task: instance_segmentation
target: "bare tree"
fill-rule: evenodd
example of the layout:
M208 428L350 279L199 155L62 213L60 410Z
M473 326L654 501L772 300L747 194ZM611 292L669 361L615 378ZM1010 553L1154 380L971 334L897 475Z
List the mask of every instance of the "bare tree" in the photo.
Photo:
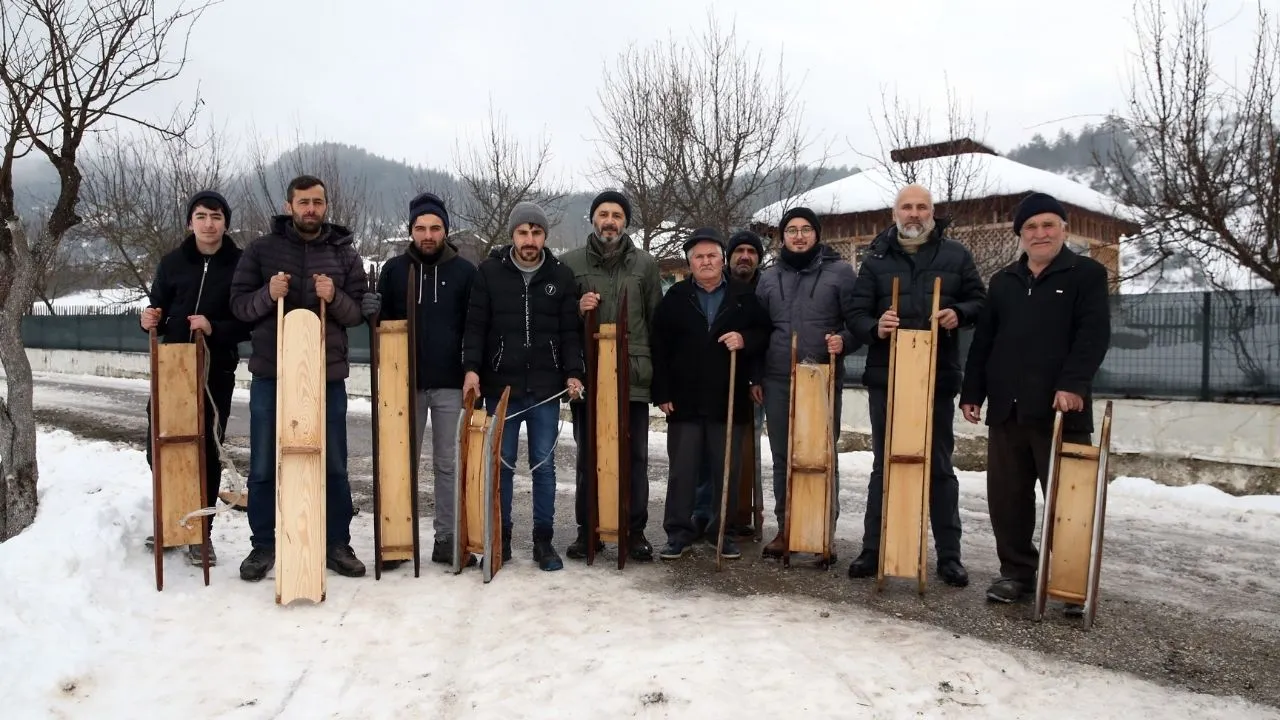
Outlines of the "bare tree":
M211 130L197 143L148 132L130 136L117 132L102 134L102 141L84 163L84 180L80 206L84 221L76 230L76 234L103 242L110 252L98 265L98 277L109 284L129 289L137 297L145 297L149 291L153 273L163 255L178 245L187 232L186 202L195 192L206 189L220 189L226 173L226 161L219 136Z
M814 139L805 131L798 89L786 76L781 55L774 65L739 39L733 26L724 27L711 15L703 32L689 45L671 39L644 50L628 49L606 73L596 125L601 134L598 172L618 180L635 197L647 250L659 257L678 255L684 231L708 224L726 231L746 225L763 200L794 196L818 185L822 174L804 166L804 157L814 149ZM816 166L824 167L828 154L824 151ZM658 232L666 223L676 232Z
M1129 277L1159 276L1177 267L1199 274L1210 287L1239 286L1252 275L1280 294L1280 128L1277 121L1277 98L1280 93L1280 23L1260 5L1247 73L1241 78L1229 77L1211 61L1207 2L1184 0L1171 19L1158 0L1142 0L1136 5L1134 28L1138 44L1126 111L1119 119L1133 144L1132 149L1118 145L1099 159L1112 193L1136 212L1144 233L1134 241L1134 261L1126 272Z
M131 98L179 75L184 67L190 31L207 4L161 11L154 0L111 0L87 2L68 0L7 0L0 4L0 137L4 144L0 163L0 249L0 361L7 375L7 397L0 404L0 541L9 539L31 524L36 514L38 473L31 370L22 341L21 322L36 294L37 264L54 253L68 231L82 220L76 213L82 181L79 152L86 135L105 122L119 121L148 127L172 137L182 137L193 124L195 108L157 124L127 114L123 105ZM60 191L56 202L49 212L42 237L29 237L16 214L13 187L13 160L31 152L44 156L59 172Z
M458 217L475 232L486 251L492 246L508 242L506 226L509 215L516 204L527 201L536 203L544 209L553 227L560 222L563 211L562 203L568 192L567 186L549 176L550 140L545 134L532 146L526 148L507 128L505 117L490 105L488 121L482 127L479 138L471 141L466 147L459 145L455 152L455 171L460 180L464 195Z

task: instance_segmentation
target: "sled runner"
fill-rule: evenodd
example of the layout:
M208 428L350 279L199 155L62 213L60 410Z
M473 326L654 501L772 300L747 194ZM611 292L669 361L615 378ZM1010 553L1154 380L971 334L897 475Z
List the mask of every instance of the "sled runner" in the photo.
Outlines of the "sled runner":
M484 582L489 583L502 567L501 499L500 490L501 446L510 391L509 386L504 391L491 417L484 409L476 407L480 397L473 391L468 392L463 401L463 408L459 421L459 439L457 450L458 485L455 492L453 571L459 574L468 563L471 555L481 555Z
M375 579L380 579L384 562L412 560L415 578L420 574L418 514L418 445L420 438L416 436L416 302L416 273L409 272L407 296L407 320L381 320L377 314L369 319L370 333L373 452L373 490L375 549ZM371 265L368 275L370 292L376 292L376 273Z
M762 541L763 518L764 509L762 479L755 471L755 434L757 429L753 423L745 426L740 455L740 471L738 475L736 524L740 527L752 527L754 542Z
M324 325L325 303L321 301L319 313L304 309L295 309L286 313L282 299L277 301L276 504L276 602L285 605L300 599L318 603L324 601L326 592L326 463L325 350Z
M1083 628L1091 628L1097 609L1106 505L1112 413L1112 403L1108 400L1103 416L1100 441L1097 446L1063 442L1063 412L1056 412L1051 447L1034 611L1034 620L1041 621L1048 598L1083 606Z
M625 567L629 544L630 491L631 485L629 429L630 381L627 319L628 299L624 292L619 308L617 323L600 324L598 312L594 310L587 312L586 364L587 374L586 422L587 564L593 565L598 545L602 542L616 543L618 548L618 570Z
M835 451L833 424L839 420L835 417L835 396L836 358L832 355L825 364L797 361L797 336L793 331L791 341L791 384L789 412L786 507L785 514L786 546L783 551L783 566L789 567L791 553L811 553L819 556L818 565L827 570L833 560L833 519Z
M877 591L883 589L886 577L916 577L920 595L926 591L927 549L931 471L931 453L938 331L937 316L940 308L941 278L934 278L930 330L894 329L891 335L883 459L883 482L880 555L876 584ZM898 307L899 280L893 279L891 307L896 313Z
M165 548L190 545L202 545L202 561L205 586L209 584L208 533L210 520L206 517L190 518L183 527L182 518L204 507L206 486L204 392L207 353L202 331L194 331L192 342L159 344L155 328L149 332L151 373L150 391L153 504L153 547L157 591L163 590L163 553Z

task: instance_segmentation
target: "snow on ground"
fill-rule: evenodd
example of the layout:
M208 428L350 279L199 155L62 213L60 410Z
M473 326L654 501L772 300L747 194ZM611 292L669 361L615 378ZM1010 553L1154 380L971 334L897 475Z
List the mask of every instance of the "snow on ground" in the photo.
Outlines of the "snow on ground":
M243 718L384 717L1128 717L1157 710L1161 717L1280 717L1269 708L1167 689L1124 675L984 643L857 608L787 598L656 592L637 580L644 568L626 573L572 563L562 572L544 575L520 557L486 587L474 569L456 577L426 562L420 579L398 570L378 581L328 576L328 601L318 606L275 607L272 580L250 585L237 580L237 566L247 549L246 518L235 512L215 523L214 536L221 560L207 589L176 552L166 556L166 591L155 592L151 557L140 545L150 530L149 474L140 451L80 440L62 431L40 432L41 510L33 527L0 547L0 691L9 717L143 715ZM1125 513L1154 499L1169 522L1200 523L1206 506L1220 516L1250 512L1276 532L1280 511L1272 500L1206 498L1203 488L1160 488L1126 478L1113 486L1112 512ZM371 558L369 517L363 513L352 527L357 554ZM842 455L842 473L864 472L868 454ZM967 472L961 482L975 486L982 476Z

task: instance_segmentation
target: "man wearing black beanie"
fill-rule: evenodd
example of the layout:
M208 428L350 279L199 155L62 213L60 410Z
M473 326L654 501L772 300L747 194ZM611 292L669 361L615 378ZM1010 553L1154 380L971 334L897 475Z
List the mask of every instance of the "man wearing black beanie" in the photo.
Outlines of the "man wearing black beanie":
M821 242L821 225L815 212L805 207L796 207L785 213L778 227L782 240L780 261L762 273L756 292L772 321L773 329L763 365L763 384L752 387L753 399L764 406L773 462L775 509L779 533L764 549L764 557L780 557L785 546L786 485L787 481L792 332L797 333L797 356L799 361L824 362L831 356L836 356L836 396L832 430L837 439L839 434L845 356L857 349L857 343L850 329L854 310L853 290L855 275L851 265L835 251ZM836 486L832 504L832 528L839 513L839 472L835 467Z
M416 387L416 436L420 441L417 462L421 463L422 437L430 413L434 505L432 562L451 564L454 503L457 481L455 459L458 437L455 431L462 408L462 338L471 288L477 267L458 255L456 247L448 240L449 215L441 198L425 191L410 201L408 227L411 239L402 253L383 264L379 277L377 293L366 293L362 300L362 312L367 319L380 312L380 320L407 320L409 303L415 306ZM408 298L408 278L415 277L415 295ZM384 568L403 561L384 561Z
M1053 423L1057 411L1063 411L1063 441L1088 444L1092 433L1091 386L1110 345L1110 321L1107 271L1103 264L1067 249L1067 214L1059 200L1040 192L1025 197L1012 215L1022 254L1018 260L995 273L989 283L988 304L980 316L969 351L959 405L967 422L980 422L982 403L988 403L987 496L1001 575L986 591L992 602L1013 603L1033 594L1039 556L1033 538L1036 521L1035 482L1045 491ZM1068 612L1079 612L1079 606L1068 606Z

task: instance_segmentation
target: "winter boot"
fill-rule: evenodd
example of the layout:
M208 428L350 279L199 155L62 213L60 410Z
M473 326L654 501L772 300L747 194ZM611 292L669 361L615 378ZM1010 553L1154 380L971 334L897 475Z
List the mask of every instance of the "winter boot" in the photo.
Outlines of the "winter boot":
M938 561L937 568L937 574L948 585L961 588L966 587L969 583L969 579L967 571L958 559L954 558L946 558Z
M327 568L347 577L361 577L365 575L366 569L363 563L357 558L349 545L330 545L326 554L326 562Z
M203 545L188 545L187 550L188 558L191 565L198 567L203 567ZM216 566L217 560L212 541L210 541L208 547L209 567Z
M851 563L848 569L848 577L852 579L866 578L875 576L878 570L879 558L879 552L877 548L864 548L858 556Z
M254 582L261 581L275 564L275 547L254 547L242 563L240 567L240 575L243 581Z
M1015 579L1007 578L1000 578L991 585L986 592L986 599L993 602L1007 603L1015 603L1027 597L1032 591L1031 585Z
M512 527L504 527L502 530L501 542L502 562L505 563L510 561L512 557L511 545L512 531Z
M628 553L630 558L635 561L648 562L653 560L653 547L646 538L643 531L633 531L629 536L629 549Z
M786 528L780 525L778 533L772 541L763 548L762 553L762 558L781 558L787 545Z
M537 563L540 570L547 571L557 571L563 569L563 563L560 557L552 545L553 534L551 529L541 529L535 529L533 536L533 544L532 558Z
M578 560L587 558L587 530L582 527L578 527L576 539L566 548L566 554L568 558ZM604 549L604 542L598 542L596 550L598 553Z
M433 545L431 560L433 562L447 565L451 565L453 561L453 536L440 534L436 536ZM476 556L466 552L463 564L464 567L471 567L477 564ZM386 564L384 561L384 569Z

